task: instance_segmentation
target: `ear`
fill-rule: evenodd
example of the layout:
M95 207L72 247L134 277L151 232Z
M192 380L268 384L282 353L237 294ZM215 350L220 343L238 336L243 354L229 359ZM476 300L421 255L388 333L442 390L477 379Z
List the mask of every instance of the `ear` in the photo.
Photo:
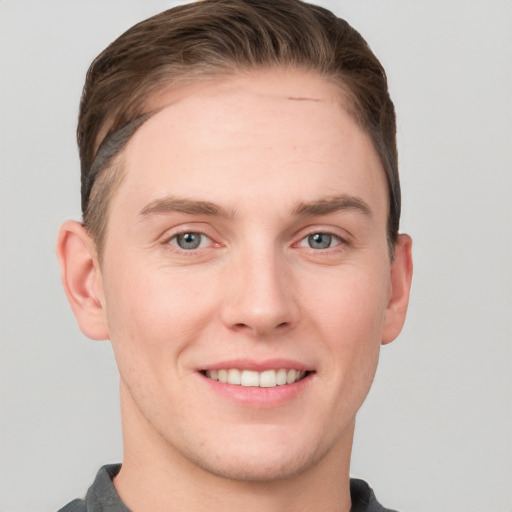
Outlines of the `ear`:
M101 271L99 267L95 244L86 230L81 223L74 221L66 221L59 230L56 249L61 271L61 278L65 293L81 330L87 337L97 340L108 339L108 329Z
M390 296L386 312L382 340L382 344L387 344L394 340L399 334L404 324L408 305L413 270L412 257L412 240L408 235L400 234L395 247L395 255L390 270Z

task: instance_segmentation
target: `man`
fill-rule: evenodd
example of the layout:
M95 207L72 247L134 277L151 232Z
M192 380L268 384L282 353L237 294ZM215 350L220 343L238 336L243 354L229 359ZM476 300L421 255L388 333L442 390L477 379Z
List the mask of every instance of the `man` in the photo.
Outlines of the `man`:
M57 249L66 293L83 333L93 339L110 339L120 372L124 452L123 464L102 468L84 500L74 500L63 511L266 510L383 511L366 482L348 478L355 416L370 387L381 345L396 339L405 320L412 270L410 237L398 233L400 203L393 104L388 96L385 72L358 32L326 10L294 0L206 0L166 11L129 29L94 61L88 73L81 104L78 133L82 171L83 223L67 221L60 230Z

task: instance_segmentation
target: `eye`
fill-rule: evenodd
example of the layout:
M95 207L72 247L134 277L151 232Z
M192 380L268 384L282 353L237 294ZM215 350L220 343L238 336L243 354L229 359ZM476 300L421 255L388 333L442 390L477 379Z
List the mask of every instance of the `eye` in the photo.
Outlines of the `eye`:
M327 249L338 245L342 242L341 238L335 235L327 233L320 232L316 233L313 233L301 240L300 245L301 246L319 250Z
M183 250L187 250L187 251L206 247L211 241L207 236L201 233L197 232L188 232L184 233L180 233L172 237L169 241L169 243L178 247Z

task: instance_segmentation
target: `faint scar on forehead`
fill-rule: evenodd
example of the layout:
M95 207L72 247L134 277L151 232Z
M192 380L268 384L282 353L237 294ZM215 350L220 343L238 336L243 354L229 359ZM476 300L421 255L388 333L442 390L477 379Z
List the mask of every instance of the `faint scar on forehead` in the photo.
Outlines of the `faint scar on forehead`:
M286 99L294 101L308 101L319 102L323 101L321 99L305 97L289 97Z

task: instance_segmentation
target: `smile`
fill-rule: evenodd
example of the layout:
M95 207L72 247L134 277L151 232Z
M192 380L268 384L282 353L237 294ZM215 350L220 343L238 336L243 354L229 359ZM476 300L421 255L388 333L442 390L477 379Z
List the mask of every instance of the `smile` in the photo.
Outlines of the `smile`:
M208 378L224 383L248 387L262 387L267 388L292 384L301 380L309 373L304 370L286 369L282 368L280 369L271 369L260 372L252 370L226 369L212 370L206 370L202 373Z

